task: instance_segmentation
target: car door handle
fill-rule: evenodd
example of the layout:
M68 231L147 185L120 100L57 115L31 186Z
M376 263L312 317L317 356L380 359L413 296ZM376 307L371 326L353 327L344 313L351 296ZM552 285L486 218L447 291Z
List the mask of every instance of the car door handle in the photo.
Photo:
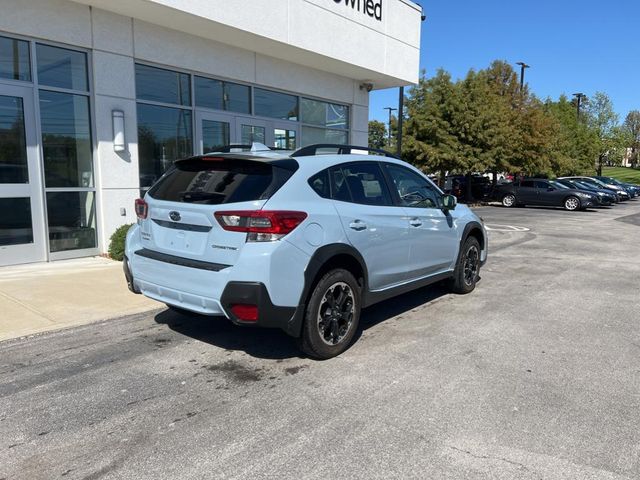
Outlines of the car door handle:
M411 226L415 227L419 227L423 225L423 223L420 219L416 218L414 218L409 221L409 222Z
M354 230L359 231L367 229L367 225L363 222L359 220L355 220L355 221L350 223L349 226L350 228Z

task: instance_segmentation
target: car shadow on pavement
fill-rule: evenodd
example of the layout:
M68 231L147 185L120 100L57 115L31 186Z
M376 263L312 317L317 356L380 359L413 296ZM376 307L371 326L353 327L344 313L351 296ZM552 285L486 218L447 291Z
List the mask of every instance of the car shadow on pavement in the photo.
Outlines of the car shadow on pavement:
M295 339L280 330L238 326L223 317L211 317L197 314L183 313L168 309L155 315L156 322L167 326L176 333L183 335L219 348L231 351L242 351L256 358L275 359L299 358L304 356L297 347ZM450 292L443 284L437 284L418 289L376 304L363 310L361 314L360 323L353 342L357 342L363 331L434 300Z
M387 320L412 310L425 304L433 301L447 294L451 293L451 289L447 286L445 282L441 282L429 286L420 288L398 296L383 302L375 304L363 310L360 321L360 331L357 336L364 330L371 328Z
M282 359L302 356L293 339L282 331L275 329L257 328L249 326L245 327L235 325L225 318L220 316L213 317L192 313L181 313L168 309L159 313L154 317L157 323L166 325L172 330L180 334L225 350L234 351L239 350L257 358L274 359Z

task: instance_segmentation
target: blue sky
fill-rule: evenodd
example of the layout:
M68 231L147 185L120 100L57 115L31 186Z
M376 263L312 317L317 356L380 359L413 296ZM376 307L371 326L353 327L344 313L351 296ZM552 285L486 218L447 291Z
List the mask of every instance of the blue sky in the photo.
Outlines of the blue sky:
M468 70L485 68L495 59L502 59L514 64L521 60L533 66L525 73L525 80L536 96L556 98L563 93L570 94L580 91L590 96L597 91L604 91L610 96L622 122L629 110L640 109L640 1L626 0L595 1L591 0L512 0L415 0L423 6L428 19L422 24L421 67L429 78L441 67L450 72L454 78L464 77ZM398 105L398 89L372 92L370 99L370 118L386 121L388 114L383 108Z

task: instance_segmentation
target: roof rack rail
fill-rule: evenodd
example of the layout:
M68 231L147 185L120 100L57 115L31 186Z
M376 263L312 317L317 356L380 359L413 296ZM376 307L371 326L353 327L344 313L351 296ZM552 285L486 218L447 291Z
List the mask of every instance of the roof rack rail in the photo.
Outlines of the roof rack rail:
M361 146L338 144L314 144L299 149L290 155L293 157L300 157L316 155L318 150L323 149L336 149L338 155L346 155L351 154L353 150L366 151L368 154L373 153L397 159L399 159L399 157L391 153L381 149L371 148L367 146Z

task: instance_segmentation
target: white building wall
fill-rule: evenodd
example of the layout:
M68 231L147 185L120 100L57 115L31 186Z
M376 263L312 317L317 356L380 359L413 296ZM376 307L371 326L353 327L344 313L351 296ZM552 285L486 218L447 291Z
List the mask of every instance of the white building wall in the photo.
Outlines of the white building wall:
M367 145L369 94L360 88L361 81L217 42L67 0L0 0L0 31L73 46L91 49L94 103L93 122L97 144L94 149L95 159L100 252L106 252L111 234L119 225L135 222L134 201L139 195L138 162L134 59L142 60L198 73L280 89L349 105L351 109L351 143ZM125 116L127 151L119 153L113 152L112 110L122 110Z
M197 32L199 37L212 39L240 48L362 81L372 80L377 89L417 83L420 43L421 7L409 0L367 0L373 4L382 4L381 19L363 13L365 0L354 0L355 8L351 6L352 2L332 0L75 0L82 3L161 26L188 33Z

